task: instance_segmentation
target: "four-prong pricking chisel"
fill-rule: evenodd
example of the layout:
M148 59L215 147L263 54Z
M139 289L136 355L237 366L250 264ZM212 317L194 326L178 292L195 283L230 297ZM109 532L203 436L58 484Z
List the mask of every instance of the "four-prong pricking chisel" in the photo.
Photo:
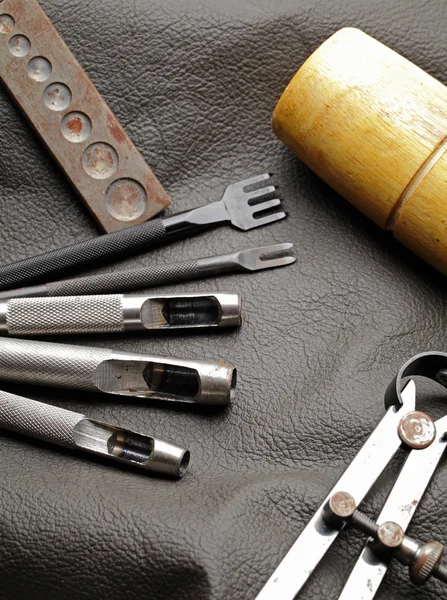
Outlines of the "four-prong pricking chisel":
M412 376L423 376L436 381L447 387L447 353L427 352L414 357L404 365L387 389L385 396L386 414L314 515L258 595L256 600L294 600L316 567L344 527L350 524L367 534L368 541L339 599L348 600L372 600L393 557L410 568L410 580L420 586L433 576L447 583L447 565L442 563L443 545L437 541L424 544L406 536L405 532L447 447L447 415L435 421L427 414L416 409L416 386L411 378L403 387L403 379ZM409 448L410 453L376 522L360 511L358 507L401 446Z
M235 227L244 231L274 222L285 217L287 213L276 210L282 204L280 199L266 199L275 192L275 187L271 185L259 187L246 192L246 188L262 184L271 177L269 173L264 174L237 182L228 186L221 200L204 206L161 219L157 219L116 232L99 236L90 240L49 252L0 267L0 289L7 289L35 282L48 281L49 276L56 276L68 271L90 266L101 261L116 259L130 254L148 250L154 247L174 240L188 237L194 233L225 223L230 223Z
M16 395L0 390L0 428L72 449L86 451L144 471L158 473L175 477L182 477L186 472L190 457L189 451L170 443L148 435L138 433L92 419L84 415Z
M0 380L82 390L129 397L182 402L204 405L227 405L234 398L237 376L235 367L221 362L205 360L189 360L156 356L144 353L126 352L108 349L10 338L0 338Z
M273 245L248 249L222 255L195 259L167 265L107 273L77 278L0 292L0 300L13 298L41 296L45 297L115 293L167 284L230 273L245 272L251 272L285 266L293 263L297 260L292 253L293 243L280 243Z
M108 295L74 296L47 298L40 297L11 299L0 302L0 332L18 336L64 334L99 333L122 332L134 330L147 331L151 330L184 329L210 327L228 327L239 326L241 322L241 302L238 294L212 293L153 295Z

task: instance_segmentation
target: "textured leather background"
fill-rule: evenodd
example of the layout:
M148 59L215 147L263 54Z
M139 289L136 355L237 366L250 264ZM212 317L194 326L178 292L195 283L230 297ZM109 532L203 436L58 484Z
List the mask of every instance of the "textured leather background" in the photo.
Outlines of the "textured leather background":
M128 402L80 393L11 385L4 388L187 445L193 454L189 474L179 483L148 477L2 432L0 439L0 595L3 600L123 600L252 600L314 511L384 413L383 391L402 363L415 353L430 349L446 349L446 281L369 222L310 173L271 134L269 122L274 105L287 82L312 50L338 29L347 25L361 27L447 84L447 14L444 0L250 0L41 0L51 18L173 198L171 213L217 199L228 182L266 170L273 171L290 217L281 223L244 233L225 227L109 268L192 258L270 242L293 241L299 258L294 267L252 275L240 275L182 285L181 289L240 291L245 301L245 322L238 332L183 336L110 335L60 339L73 343L232 361L240 370L238 393L233 405L226 411L206 411ZM95 235L93 221L2 88L0 92L0 261L7 262ZM301 594L303 600L335 598L363 543L363 536L346 531ZM447 468L439 470L409 530L417 537L447 541ZM447 590L434 581L421 591L409 585L404 567L394 565L377 597L384 600L445 598ZM398 468L397 460L365 505L376 515Z

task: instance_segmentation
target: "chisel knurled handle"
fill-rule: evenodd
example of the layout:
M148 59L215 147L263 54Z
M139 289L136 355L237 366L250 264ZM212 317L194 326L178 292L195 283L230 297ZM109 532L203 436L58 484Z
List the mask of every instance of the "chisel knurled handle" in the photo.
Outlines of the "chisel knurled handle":
M135 270L101 274L45 284L47 296L76 295L82 295L104 293L104 294L155 286L174 282L187 281L198 278L200 274L198 262L194 260L176 264L150 268L144 268Z
M44 279L48 276L56 276L68 270L72 270L87 266L105 259L112 260L125 255L127 251L137 252L150 249L169 240L170 239L162 219L155 219L149 222L116 232L99 236L89 240L65 247L0 267L0 290L6 289Z

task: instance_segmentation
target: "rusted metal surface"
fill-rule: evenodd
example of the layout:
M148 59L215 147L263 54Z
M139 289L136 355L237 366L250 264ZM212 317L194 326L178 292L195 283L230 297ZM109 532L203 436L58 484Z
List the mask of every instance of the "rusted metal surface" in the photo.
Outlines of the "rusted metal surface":
M0 4L0 77L48 148L105 231L110 232L143 222L159 212L170 203L169 197L92 83L74 57L36 0L3 0Z
M387 521L379 526L377 530L377 539L385 548L390 549L394 549L399 547L402 543L404 539L405 535L404 531L400 525L392 521Z
M331 496L323 508L322 518L327 525L335 529L340 529L345 524L346 520L352 517L356 510L356 502L352 495L343 491L339 491Z
M405 416L401 421L398 427L398 434L402 441L411 448L416 449L422 449L427 447L432 444L436 436L436 428L434 423L430 416L420 411L413 411Z

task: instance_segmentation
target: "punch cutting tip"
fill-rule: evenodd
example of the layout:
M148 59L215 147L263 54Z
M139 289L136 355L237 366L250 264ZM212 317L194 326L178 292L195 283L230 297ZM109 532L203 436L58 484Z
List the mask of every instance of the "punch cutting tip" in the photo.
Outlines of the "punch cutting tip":
M12 394L0 390L0 428L75 450L80 450L95 454L134 468L179 478L185 474L190 460L190 451L155 437L134 432L112 425L91 419L84 415Z
M0 380L83 390L130 397L182 402L204 405L227 405L234 398L237 379L236 369L232 366L219 361L188 360L155 356L143 353L121 352L114 350L11 338L0 338Z
M221 293L191 293L187 294L150 295L143 294L131 295L123 294L82 296L17 298L0 302L0 332L18 336L87 333L105 333L138 330L145 331L154 330L225 327L239 326L241 322L241 300L237 294Z

